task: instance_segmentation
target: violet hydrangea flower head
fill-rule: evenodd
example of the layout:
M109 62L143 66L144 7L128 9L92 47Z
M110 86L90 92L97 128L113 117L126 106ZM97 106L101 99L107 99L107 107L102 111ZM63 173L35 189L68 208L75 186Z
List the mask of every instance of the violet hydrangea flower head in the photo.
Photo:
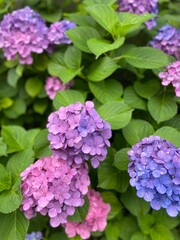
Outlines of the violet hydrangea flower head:
M170 84L171 83L175 88L175 92L177 97L180 97L180 61L176 61L165 67L166 69L166 71L165 72L161 72L160 71L159 76L162 80L162 85L166 86Z
M75 207L81 207L84 203L84 196L87 194L90 181L88 174L87 164L69 166L66 161L57 158L53 156L50 157L45 157L37 161L22 172L20 175L22 179L21 190L23 197L21 209L24 213L27 219L29 219L35 216L37 212L43 215L48 215L50 218L50 223L52 227L56 227L63 223L67 222L67 215L73 215L75 211Z
M68 222L64 224L65 230L69 238L75 237L78 233L82 239L87 239L90 237L90 233L93 232L100 231L104 231L105 228L107 224L107 216L110 210L110 206L108 203L104 203L100 193L94 190L89 190L88 194L87 195L89 200L90 206L86 217L84 221L80 223L76 222Z
M91 160L91 163L94 168L98 167L100 161L104 160L107 154L107 149L110 145L109 139L112 135L109 123L104 121L99 115L94 108L94 102L88 101L83 104L78 102L70 105L66 107L62 107L57 111L54 112L49 115L47 127L49 132L48 137L49 142L50 140L50 147L54 155L61 156L62 159L67 160L70 165L75 161L75 163L80 164L85 160Z
M158 0L148 0L150 1L144 0L118 0L118 11L121 12L128 12L136 14L152 13L156 14L157 16L158 12ZM149 29L150 29L156 26L156 23L155 18L153 18L145 23L146 27Z
M63 83L59 78L52 76L50 76L46 79L45 90L50 99L53 100L55 96L58 91L65 91L63 90L68 89L73 86L73 81L67 82L69 83Z
M63 20L59 22L56 22L50 25L47 36L50 43L50 44L54 45L61 44L70 44L71 42L71 41L67 36L65 32L70 29L76 27L76 24L67 20Z
M11 60L16 59L17 55L19 56L21 64L32 64L33 61L31 53L42 53L44 49L47 49L49 43L47 39L47 35L48 29L46 26L45 22L38 13L34 12L30 7L26 7L19 10L15 10L15 11L4 16L4 17L0 24L0 48L2 48L5 56L7 60Z
M132 149L128 151L130 162L128 166L128 172L130 176L130 182L131 186L135 187L137 191L137 196L144 199L150 203L153 209L158 210L161 208L165 208L169 216L173 217L177 216L180 210L180 149L176 148L173 144L163 139L158 136L149 136L151 137L146 137L136 144L132 146Z
M168 24L160 28L158 33L149 44L153 47L161 50L167 54L168 54L174 57L178 60L180 60L180 29L178 29Z
M29 234L26 234L26 236L25 240L42 240L43 236L41 232L40 231L38 232L33 232Z

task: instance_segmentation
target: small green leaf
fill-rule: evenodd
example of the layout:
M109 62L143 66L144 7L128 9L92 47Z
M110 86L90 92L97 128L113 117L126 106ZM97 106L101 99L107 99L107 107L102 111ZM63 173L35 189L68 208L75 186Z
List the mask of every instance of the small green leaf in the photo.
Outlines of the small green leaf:
M10 98L8 97L4 97L0 99L0 111L2 109L6 109L12 106L13 102L14 101Z
M113 5L116 1L117 0L84 0L83 3L88 6L90 6L96 4L100 4L100 3L109 5L109 6Z
M92 81L99 81L103 80L111 75L118 67L118 66L112 58L106 56L99 59L90 65L90 67L86 70L88 71L87 78Z
M36 77L31 77L33 78L29 78L26 82L25 85L25 89L29 96L33 97L33 98L37 96L41 90L43 86L43 85L42 81L38 78Z
M144 234L150 234L151 230L151 229L155 223L155 219L153 215L147 214L138 218L138 225L139 225L141 229Z
M0 192L5 191L3 190L7 190L11 188L12 182L11 173L6 171L6 169L1 163L0 166Z
M16 69L13 68L9 70L8 73L7 77L7 81L9 85L15 88L17 86L17 82L18 82L20 76L16 73Z
M120 170L125 171L127 171L129 162L130 162L128 157L127 152L130 149L128 148L124 148L120 150L115 153L114 159L114 163L113 165Z
M66 66L70 69L79 69L81 65L81 51L75 47L73 46L69 46L66 52L65 51L64 59Z
M85 100L83 95L78 91L77 90L73 90L69 89L70 90L59 91L56 95L53 101L53 104L56 110L57 110L62 106L69 106L67 105L72 104L78 102L84 103Z
M111 127L113 130L118 129L120 129L126 126L129 122L131 120L132 110L128 105L122 102L119 102L114 101L107 103L98 108L98 112L102 118L106 121L110 123Z
M149 236L146 235L139 231L138 231L134 233L133 234L130 239L131 240L150 240Z
M108 224L105 230L105 235L107 240L118 240L119 238L120 229L119 226L119 222L115 221L110 221L112 222L108 222Z
M36 101L33 106L34 111L42 115L46 110L48 106L48 102L46 100L42 99L37 101Z
M51 23L57 22L60 21L62 13L61 12L59 8L58 10L56 9L57 11L50 12L46 9L47 10L40 10L38 9L39 14L40 12L41 17L45 19L47 21Z
M25 101L23 99L17 98L9 108L4 110L4 114L7 115L5 116L11 119L15 119L24 114L25 114L26 110L26 106L27 108Z
M120 233L119 235L120 239L126 240L130 240L132 235L136 232L139 231L139 227L138 227L136 219L132 216L126 216L128 217L124 217L118 222L119 224Z
M146 110L146 104L145 100L139 97L135 92L132 86L127 87L124 91L124 100L127 104L133 108L144 110Z
M172 233L164 226L160 224L158 224L154 226L151 230L150 237L151 235L151 240L172 240L174 239Z
M0 156L6 156L7 146L6 144L0 136Z
M103 81L97 82L89 82L89 86L91 91L94 95L101 103L105 103L113 101L116 101L120 100L123 92L123 89L121 83L114 79L108 79Z
M149 99L148 104L148 109L151 115L156 121L158 123L168 120L175 116L177 113L177 105L174 99L171 97L167 95L164 94L162 95L155 96Z
M123 134L127 142L131 145L135 144L136 143L142 139L143 137L147 137L148 136L153 135L154 131L154 130L151 124L148 122L144 120L136 119L132 119L128 125L124 128L123 129Z

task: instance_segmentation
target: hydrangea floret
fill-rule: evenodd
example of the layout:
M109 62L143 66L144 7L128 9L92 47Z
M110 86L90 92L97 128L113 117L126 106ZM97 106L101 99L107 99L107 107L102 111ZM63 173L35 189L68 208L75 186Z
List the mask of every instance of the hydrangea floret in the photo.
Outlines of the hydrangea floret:
M82 222L68 222L64 224L65 230L69 238L75 237L78 233L82 239L88 239L90 236L91 232L101 231L105 231L104 230L107 224L107 216L110 210L110 206L108 203L104 203L100 193L94 190L89 190L88 194L87 195L89 200L90 206L88 212L84 221Z
M58 91L63 91L72 87L73 85L73 81L67 82L69 83L64 83L58 78L53 76L49 76L46 80L45 87L46 94L48 95L51 100L53 100L55 96Z
M128 166L128 172L130 176L130 182L131 186L135 187L137 191L137 196L144 199L149 202L153 209L158 210L161 208L165 208L169 216L173 217L177 216L180 210L180 149L176 148L173 144L163 139L158 136L149 136L151 137L146 137L136 144L132 146L132 149L128 151L128 155L131 161Z
M174 57L178 60L180 60L180 29L178 29L168 24L159 29L158 34L154 37L152 41L150 41L150 45L155 48L157 48L170 55Z
M22 179L21 190L23 197L21 209L25 213L26 218L30 219L35 216L37 212L43 215L48 215L50 218L50 223L52 227L56 227L63 223L66 223L68 215L73 215L75 211L75 207L81 207L84 203L84 196L87 194L90 181L88 174L87 164L69 166L66 161L57 158L52 156L40 159L23 171L20 175Z
M159 76L162 80L162 85L166 86L170 84L171 83L175 88L175 92L177 97L180 97L180 61L176 61L171 64L165 67L166 71L165 72L161 72L160 71Z
M25 240L42 240L43 237L42 232L38 231L39 232L34 232L27 234L26 233L26 237Z
M49 115L47 127L49 132L48 137L53 154L60 156L62 159L67 160L69 164L75 163L80 164L85 160L91 160L91 165L95 168L99 166L99 162L104 160L107 154L107 149L110 145L109 139L112 135L109 123L104 121L95 110L93 102L88 101L83 104L79 102L70 105L66 107L61 107L59 110L54 112Z
M121 12L128 12L136 14L153 13L157 15L158 13L158 0L148 0L150 1L144 0L119 0L117 1L118 5L118 11ZM154 17L153 19L146 21L146 23L145 24L148 29L151 29L156 26L156 22Z

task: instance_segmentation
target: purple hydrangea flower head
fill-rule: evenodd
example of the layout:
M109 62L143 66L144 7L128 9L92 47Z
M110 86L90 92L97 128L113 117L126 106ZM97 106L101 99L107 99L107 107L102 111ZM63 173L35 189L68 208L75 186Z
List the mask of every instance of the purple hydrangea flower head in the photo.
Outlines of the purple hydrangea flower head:
M170 55L174 57L178 60L180 60L180 29L178 29L168 24L160 28L158 33L150 43L151 46L152 44L152 47L157 48Z
M162 80L162 85L166 86L170 84L171 82L172 84L175 88L175 92L177 97L180 97L180 61L176 61L171 64L165 67L166 69L166 71L165 72L161 72L160 71L159 76Z
M110 210L110 206L108 203L104 203L102 198L99 192L97 192L94 190L89 190L88 194L87 195L89 200L90 206L88 212L84 221L80 223L81 222L68 222L64 224L65 230L69 238L75 237L77 233L83 239L87 239L90 237L90 233L93 232L100 231L104 231L105 228L107 224L107 216Z
M29 234L26 234L26 236L25 240L42 240L43 236L41 232L33 232Z
M63 223L67 222L67 215L73 215L75 211L75 207L83 206L84 202L84 196L87 194L90 181L88 173L87 165L83 164L79 165L75 164L73 166L69 166L66 161L57 158L53 156L40 159L23 171L20 175L22 179L21 190L23 197L21 209L24 213L27 219L29 219L35 216L37 212L43 215L48 215L50 218L50 223L52 227L56 227Z
M173 217L177 216L180 210L180 149L176 148L173 144L163 139L158 136L151 136L142 139L141 141L136 144L132 146L132 149L128 151L128 155L131 161L128 166L128 172L130 176L130 182L131 186L135 187L137 191L137 196L144 199L150 203L153 209L158 210L161 208L165 208L168 214Z
M50 43L50 44L54 45L61 44L70 44L71 42L71 41L67 36L65 32L70 29L76 27L76 24L67 20L63 20L59 22L56 22L50 25L47 36Z
M45 90L50 99L53 100L55 96L58 91L65 91L63 90L68 89L73 86L73 81L71 81L67 83L64 84L59 78L52 76L50 76L46 79Z
M76 164L81 164L85 160L91 160L91 163L94 168L98 167L100 161L104 160L107 154L107 147L110 146L110 142L108 140L111 136L111 131L109 123L105 122L98 114L94 108L93 102L88 101L83 104L78 102L70 105L66 107L61 107L58 111L52 112L48 118L48 122L47 127L49 132L48 137L49 142L50 140L50 147L55 155L61 156L62 159L67 160L69 164L72 164L74 160Z
M21 64L32 64L33 60L31 54L34 53L42 53L44 49L47 49L49 43L47 39L47 35L48 29L46 26L45 22L38 13L34 12L30 7L26 7L15 11L4 16L4 17L0 24L0 48L2 48L4 52L5 57L9 60L17 59L16 58L18 54Z
M157 4L158 0L148 0L150 1L144 0L118 0L118 11L121 12L128 12L136 14L152 13L156 14L157 16L158 12L158 8ZM150 29L157 25L156 24L155 18L153 18L145 23L146 27L149 29Z

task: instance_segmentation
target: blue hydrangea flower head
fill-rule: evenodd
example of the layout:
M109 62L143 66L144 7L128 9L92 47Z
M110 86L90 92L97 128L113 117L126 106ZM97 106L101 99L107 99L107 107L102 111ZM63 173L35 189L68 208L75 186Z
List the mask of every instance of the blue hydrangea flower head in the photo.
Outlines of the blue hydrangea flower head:
M128 151L128 155L131 162L129 163L128 168L128 172L130 176L130 182L131 186L135 187L137 191L137 196L144 199L150 203L153 209L158 210L161 208L165 208L168 214L173 217L177 216L180 210L180 149L176 148L173 144L163 139L158 136L152 136L141 139L141 141L136 144L132 146L131 150Z
M25 240L42 240L43 236L41 232L39 231L37 232L33 232L29 234L26 234L26 236Z

